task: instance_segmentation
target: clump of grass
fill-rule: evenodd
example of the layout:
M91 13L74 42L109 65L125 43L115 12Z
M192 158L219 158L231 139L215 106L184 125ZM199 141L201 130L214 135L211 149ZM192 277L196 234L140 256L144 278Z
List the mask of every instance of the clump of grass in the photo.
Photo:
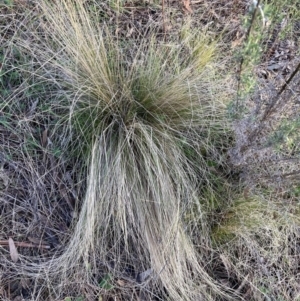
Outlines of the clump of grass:
M299 246L299 234L300 218L298 205L297 201L290 199L285 201L280 197L274 193L268 191L259 195L240 198L231 205L223 214L223 219L218 227L213 231L213 238L220 251L220 258L226 269L228 279L235 279L236 283L236 292L246 299L251 297L256 300L276 299L277 300L294 300L299 297L297 288L299 279L297 281L296 270L298 265L297 250Z
M192 33L180 41L164 43L154 37L141 41L135 47L111 34L109 29L95 21L83 1L60 0L55 3L44 1L40 6L45 18L41 26L43 34L35 46L20 42L22 47L31 51L39 60L36 74L44 81L50 81L59 88L49 100L58 117L57 126L53 131L60 139L60 147L71 162L76 155L81 158L84 171L88 165L86 179L80 177L84 172L77 170L80 180L86 180L86 192L80 206L80 213L72 235L61 255L51 261L50 277L60 275L62 279L73 279L78 274L89 283L100 282L109 274L113 280L128 278L137 286L143 285L145 292L174 300L210 299L223 294L219 285L209 276L206 255L198 252L193 243L191 229L197 230L203 244L209 245L209 223L206 219L206 212L201 205L199 193L210 177L211 167L206 160L210 153L215 161L219 152L210 141L226 133L227 126L224 114L223 92L224 86L219 85L219 79L216 75L217 66L214 62L216 49L215 43L209 43L205 35ZM192 208L197 212L199 218L187 222L183 215ZM30 270L40 270L41 266L30 266ZM143 276L145 271L149 272L147 279ZM49 70L57 76L48 76Z

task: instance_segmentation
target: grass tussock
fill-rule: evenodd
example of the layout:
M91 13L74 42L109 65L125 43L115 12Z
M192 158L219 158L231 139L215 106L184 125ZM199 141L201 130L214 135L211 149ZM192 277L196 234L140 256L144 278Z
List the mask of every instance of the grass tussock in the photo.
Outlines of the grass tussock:
M214 231L212 236L219 248L222 252L221 257L222 264L226 267L228 278L235 279L239 284L236 289L240 292L243 291L246 297L251 296L257 300L263 300L270 298L276 298L280 300L297 300L299 297L298 285L299 281L297 274L297 266L299 243L299 231L300 219L298 202L291 199L288 201L282 202L275 193L270 195L253 196L237 200L224 214L223 220L220 224ZM283 279L289 279L289 281L283 281Z
M299 299L299 133L299 93L298 89L299 69L297 30L299 16L297 6L282 0L247 3L240 1L183 1L124 1L45 0L41 1L9 1L0 8L0 300L113 300L262 300L277 300L292 301ZM203 32L195 31L190 28L203 28ZM233 67L235 79L229 74Z
M83 1L62 0L55 3L44 1L39 5L44 15L44 22L40 24L41 36L34 36L40 41L35 46L20 42L18 46L29 51L38 61L35 76L47 84L61 87L45 102L56 113L56 124L52 132L60 137L60 146L68 161L80 156L83 163L83 170L78 172L79 181L86 181L86 190L80 206L80 212L69 241L60 255L44 263L51 266L47 277L73 280L79 274L89 283L100 282L109 275L113 288L119 279L129 279L137 286L143 286L146 295L159 294L161 298L168 298L172 300L211 299L214 293L221 294L221 288L208 273L206 256L196 251L190 229L196 227L203 244L209 244L209 227L200 200L199 191L206 185L211 172L202 152L216 160L219 151L208 141L215 136L226 135L225 106L222 98L224 87L218 86L217 67L215 63L216 43L210 43L204 34L186 33L182 40L165 43L154 37L140 42L133 46L128 42L112 35L105 25L98 25ZM187 222L183 214L192 208L198 214L197 223L193 220ZM38 273L42 266L27 266L28 273ZM47 77L47 70L58 75L54 77Z

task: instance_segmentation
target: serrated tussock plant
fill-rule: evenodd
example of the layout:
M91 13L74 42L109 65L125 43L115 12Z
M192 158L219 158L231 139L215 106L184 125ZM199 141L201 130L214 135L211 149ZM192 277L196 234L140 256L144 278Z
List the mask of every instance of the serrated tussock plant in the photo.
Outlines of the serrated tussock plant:
M40 3L44 15L43 36L32 51L42 59L38 74L52 70L58 75L53 79L60 88L52 104L59 116L57 133L62 139L61 145L69 156L79 156L88 166L85 195L72 236L63 253L52 261L52 273L58 272L63 279L68 279L84 268L87 279L92 280L96 268L101 276L109 272L113 279L123 279L130 268L137 279L146 271L151 271L149 283L144 285L150 294L155 293L171 300L209 300L215 294L222 294L220 287L209 275L206 255L196 251L190 230L195 228L202 244L209 245L209 224L199 199L200 188L209 178L210 170L199 149L204 149L215 154L213 145L209 143L211 136L225 134L227 127L224 112L225 106L222 99L226 89L218 83L217 66L214 61L216 45L209 42L205 35L191 33L180 41L161 42L155 35L146 39L142 38L133 46L127 41L111 34L110 29L98 23L89 12L84 1L59 0ZM198 221L186 221L183 216L191 207L198 211Z

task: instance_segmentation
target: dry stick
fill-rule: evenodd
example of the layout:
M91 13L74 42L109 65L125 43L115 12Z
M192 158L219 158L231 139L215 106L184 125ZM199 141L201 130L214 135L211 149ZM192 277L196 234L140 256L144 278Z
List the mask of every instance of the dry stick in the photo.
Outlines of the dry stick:
M300 70L300 63L299 63L296 68L285 83L282 86L272 102L271 103L266 109L264 114L260 121L260 124L249 136L248 142L252 142L253 139L263 127L263 123L273 112L275 108L275 106L278 102L282 93L286 90L289 84Z
M164 0L162 0L162 8L163 22L163 27L164 37L164 41L166 38L166 31L165 16L165 4Z
M270 105L266 110L263 116L261 121L264 121L272 112L281 95L286 89L289 84L293 79L295 76L300 70L300 61L298 65L296 68L285 83L284 83L274 99Z
M270 35L270 39L273 39L272 45L267 50L266 54L264 58L265 61L268 61L271 55L274 51L276 47L276 43L278 42L279 34L281 29L277 30L275 29L272 31L276 30L275 31L275 35L274 32L273 35L271 31Z
M241 86L241 77L242 69L244 62L244 55L240 60L239 68L237 73L238 83L236 101L236 106L238 110L239 102L239 93ZM247 43L248 39L249 39L252 27L254 23L255 18L260 4L261 0L258 0L255 7L251 20L251 21L246 33L244 42Z
M294 171L289 173L282 174L281 177L288 177L298 175L300 174L300 170L296 170L298 171Z
M50 246L48 245L40 245L31 243L23 242L18 242L14 241L15 245L19 247L37 248L48 249L50 249ZM8 246L9 244L8 240L0 240L0 245L4 246Z

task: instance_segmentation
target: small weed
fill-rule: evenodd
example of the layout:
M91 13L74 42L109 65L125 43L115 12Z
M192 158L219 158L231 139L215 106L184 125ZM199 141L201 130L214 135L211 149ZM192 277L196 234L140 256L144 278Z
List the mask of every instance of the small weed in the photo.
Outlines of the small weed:
M116 12L121 13L123 11L123 7L125 3L125 0L108 0L108 3L111 9Z
M279 152L290 155L296 156L296 154L299 154L300 150L299 148L300 144L300 138L299 134L300 126L300 119L298 118L297 118L293 120L282 119L281 123L280 124L269 139L268 144L269 145L271 145L276 148Z
M100 280L99 287L105 290L109 290L113 289L114 285L113 287L112 280L112 275L109 274L105 275L101 281Z
M14 0L1 0L0 3L0 8L3 4L3 6L13 6L14 4Z

